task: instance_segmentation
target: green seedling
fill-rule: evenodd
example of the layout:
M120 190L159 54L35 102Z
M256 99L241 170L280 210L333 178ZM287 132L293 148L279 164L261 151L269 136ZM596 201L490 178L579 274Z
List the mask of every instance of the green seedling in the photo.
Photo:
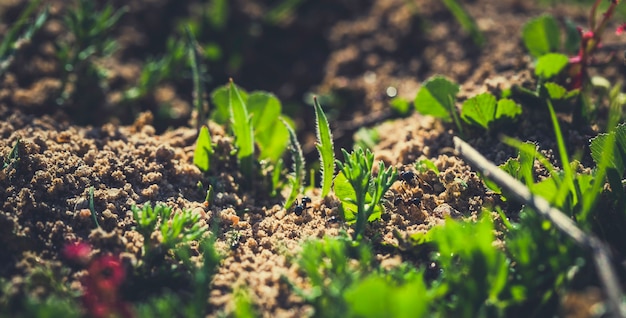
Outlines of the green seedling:
M89 0L79 0L76 8L69 10L64 22L74 38L72 43L62 43L57 46L58 56L63 67L61 78L60 96L56 102L63 104L70 97L66 91L67 84L73 83L75 87L72 91L74 95L84 92L90 92L88 85L98 85L100 90L104 86L105 70L94 63L94 59L108 56L116 50L117 46L111 31L114 26L126 11L125 7L114 12L113 5L106 5L103 10L97 11L94 2ZM73 73L77 76L69 76Z
M522 113L522 108L513 101L509 99L501 99L496 102L496 97L489 93L483 93L466 100L463 104L461 115L461 117L464 121L488 130L491 124L500 119L506 117L512 120Z
M92 185L89 189L89 207L91 214L93 220L96 228L99 228L100 226L97 219L97 214L95 210L94 203L94 188Z
M484 45L485 41L484 35L483 35L475 21L467 12L463 7L461 3L457 0L442 0L443 3L453 15L460 24L465 31L469 32L475 45L481 46Z
M9 68L12 63L15 52L25 43L31 40L33 36L43 25L47 21L49 13L48 6L46 6L40 14L35 18L34 23L29 23L32 13L38 8L41 1L37 0L35 1L31 1L24 11L20 15L16 23L14 23L6 33L0 45L0 76ZM17 34L22 31L21 35ZM25 24L28 27L24 28Z
M254 168L254 136L253 129L246 105L243 99L231 78L229 86L229 95L228 102L233 133L234 133L238 150L237 154L240 161L242 174L249 180L252 180Z
M319 153L320 159L320 164L322 176L322 197L325 197L329 192L331 188L335 168L334 147L333 140L328 121L317 99L314 96L314 103L316 118L316 128L317 142L316 147Z
M187 48L192 71L193 85L194 86L193 93L194 106L195 106L197 113L197 122L196 126L199 133L202 126L202 124L205 120L204 109L204 95L203 86L201 82L201 74L200 63L198 53L196 48L198 44L195 38L189 29L189 27L185 27L185 31L187 42Z
M536 58L549 53L556 52L560 49L560 35L558 22L554 17L546 14L531 20L525 24L522 30L522 39L526 47L531 55Z
M422 85L415 98L414 103L417 111L425 115L430 115L447 122L454 120L458 128L461 129L455 102L456 96L459 91L459 85L442 76L435 76L430 78Z
M210 159L214 152L210 134L207 126L202 126L199 132L198 137L196 141L196 146L194 151L193 162L201 171L206 172L210 169Z
M0 169L0 170L9 169L13 167L18 163L20 159L19 152L19 146L21 141L19 137L18 137L14 145L9 153L8 155L7 153L6 159L3 159L2 169Z
M440 171L432 161L428 159L421 159L416 162L414 166L415 166L416 170L423 173L424 172L431 170L435 172L435 174L439 175Z
M289 133L290 139L290 145L289 150L292 156L293 164L292 173L289 177L289 184L291 185L291 189L284 206L288 210L295 203L298 195L303 191L304 171L305 164L304 157L302 153L301 147L298 141L295 133L291 127L287 122L283 120L283 124L287 129Z
M342 173L355 192L356 199L353 203L357 205L355 230L353 236L353 240L360 240L367 221L371 217L375 210L381 203L381 199L396 179L397 175L396 169L392 167L385 169L383 161L379 162L378 169L378 175L373 178L372 171L374 159L374 155L370 150L364 151L360 148L350 154L343 148L344 162L337 160L336 163ZM352 201L351 198L339 198L343 201L345 200ZM372 200L368 200L368 194Z

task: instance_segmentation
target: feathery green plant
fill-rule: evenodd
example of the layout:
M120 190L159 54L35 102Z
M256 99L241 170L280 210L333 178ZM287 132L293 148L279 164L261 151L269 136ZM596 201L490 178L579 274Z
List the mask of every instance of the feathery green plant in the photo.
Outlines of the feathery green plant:
M319 153L320 159L320 164L322 175L322 192L321 196L324 197L329 193L332 184L335 167L334 149L333 140L328 121L316 97L314 97L314 105L316 117L316 128L317 142L316 147Z
M384 195L396 179L397 175L397 170L391 166L385 169L383 161L379 162L377 177L372 177L372 171L374 159L374 155L369 149L365 152L361 147L350 154L344 149L341 149L344 157L344 163L336 159L336 163L342 173L355 191L356 199L353 203L357 205L355 230L353 236L353 240L360 240L367 221L380 203ZM368 200L368 194L371 200Z

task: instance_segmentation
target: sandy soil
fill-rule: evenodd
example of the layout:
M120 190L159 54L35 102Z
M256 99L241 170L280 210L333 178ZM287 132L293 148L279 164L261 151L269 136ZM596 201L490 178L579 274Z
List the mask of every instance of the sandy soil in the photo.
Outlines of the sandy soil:
M270 198L257 191L244 190L231 140L217 124L209 127L219 150L219 158L207 175L200 172L192 161L196 131L186 124L191 117L189 81L162 85L133 111L115 108L115 96L139 75L141 59L164 43L157 35L188 11L193 2L160 1L129 1L129 12L116 30L122 49L110 59L110 88L93 104L74 104L62 109L53 103L60 83L53 41L65 33L59 19L65 7L53 0L52 19L31 42L18 51L16 62L0 80L0 154L6 155L20 138L20 160L13 169L0 171L0 276L16 282L9 297L19 297L28 292L19 280L43 262L59 271L66 265L59 252L67 242L88 241L97 253L119 253L129 260L139 257L143 239L133 228L131 205L149 202L165 202L177 211L189 208L202 215L202 221L210 225L215 217L222 219L218 247L225 257L214 279L209 301L215 313L232 310L232 291L241 285L250 290L253 303L264 317L303 317L311 312L280 278L284 275L301 287L307 285L302 274L291 260L304 240L351 230L337 218L339 202L335 197L320 198L318 190L309 191L313 207L301 216L281 208L281 198ZM520 41L520 29L525 21L546 11L584 21L584 11L576 8L544 8L523 0L498 1L480 0L463 2L484 33L487 41L483 49L476 47L442 4L436 1L417 1L413 6L402 0L328 1L309 3L280 25L269 27L257 38L248 38L243 64L238 71L216 68L213 86L224 83L227 76L233 76L244 88L272 90L286 103L301 103L303 94L313 92L338 95L343 104L332 118L337 147L350 147L353 133L361 126L377 126L382 139L374 149L376 157L387 164L417 174L414 182L396 181L388 195L388 209L381 221L371 225L368 233L380 233L373 245L379 249L378 260L392 263L410 259L399 249L385 248L399 244L395 231L405 237L438 224L447 216L472 219L483 208L500 202L500 198L487 190L474 171L451 152L453 127L416 114L390 120L388 87L396 87L398 95L412 100L424 79L440 73L462 84L461 98L488 90L494 91L530 81L529 60ZM554 147L551 127L541 119L542 114L525 114L517 131L506 132L524 140L536 141L549 158ZM467 139L498 165L514 155L514 151L499 143L497 137L469 131ZM299 106L291 114L300 126L299 134L309 161L314 161L312 108ZM265 5L236 0L240 7L233 9L244 25L257 21L267 9ZM586 147L589 135L584 129L571 129L564 123L571 149ZM153 115L164 100L180 111L180 118L165 122ZM215 199L209 207L203 206L205 192L196 185L211 179L216 188ZM25 4L19 1L0 1L0 16L10 18ZM430 158L442 173L415 171L414 161ZM88 208L88 191L92 185L100 229L95 229ZM84 123L75 121L78 109L88 110ZM74 269L67 280L75 283L82 273ZM0 32L5 32L12 19L1 19ZM608 76L616 76L618 71L610 68ZM233 249L232 235L240 241ZM416 197L420 203L408 203Z

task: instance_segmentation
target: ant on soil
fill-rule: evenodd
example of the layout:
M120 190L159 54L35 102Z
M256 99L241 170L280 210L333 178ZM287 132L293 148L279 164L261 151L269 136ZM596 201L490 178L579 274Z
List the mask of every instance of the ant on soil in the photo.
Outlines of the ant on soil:
M311 207L308 206L309 203L311 203L311 199L307 196L304 196L301 200L299 204L297 200L296 201L296 206L294 210L295 214L299 216L301 216L304 211L311 208Z
M418 185L414 182L417 180L422 188L425 188L431 191L433 190L432 186L423 180L422 178L412 171L403 171L398 174L398 180L400 180L409 185L412 187L414 187Z

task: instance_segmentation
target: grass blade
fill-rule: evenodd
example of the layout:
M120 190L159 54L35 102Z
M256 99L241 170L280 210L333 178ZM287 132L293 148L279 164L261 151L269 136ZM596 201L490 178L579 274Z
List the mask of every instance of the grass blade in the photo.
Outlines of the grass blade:
M316 97L314 97L314 103L316 118L316 126L317 142L316 147L320 156L320 164L322 175L322 197L325 197L329 192L331 188L335 167L334 148L332 136L328 121Z
M205 118L203 99L204 92L203 91L203 86L201 85L200 74L201 70L200 70L198 53L196 48L197 42L190 30L188 26L185 27L187 42L187 46L189 58L192 70L192 76L194 89L193 90L193 95L194 105L197 111L197 116L196 127L199 133Z
M290 145L289 149L291 153L293 161L293 173L289 181L292 186L290 193L285 203L285 209L290 209L297 197L297 196L303 189L304 169L305 163L301 148L296 135L292 128L283 118L280 118L283 123L286 127L289 133Z
M243 174L246 178L251 179L253 174L254 137L252 125L248 113L246 105L232 79L231 78L229 86L229 97L228 101L233 131L236 138L236 144L238 148L238 158L240 159L241 169Z

